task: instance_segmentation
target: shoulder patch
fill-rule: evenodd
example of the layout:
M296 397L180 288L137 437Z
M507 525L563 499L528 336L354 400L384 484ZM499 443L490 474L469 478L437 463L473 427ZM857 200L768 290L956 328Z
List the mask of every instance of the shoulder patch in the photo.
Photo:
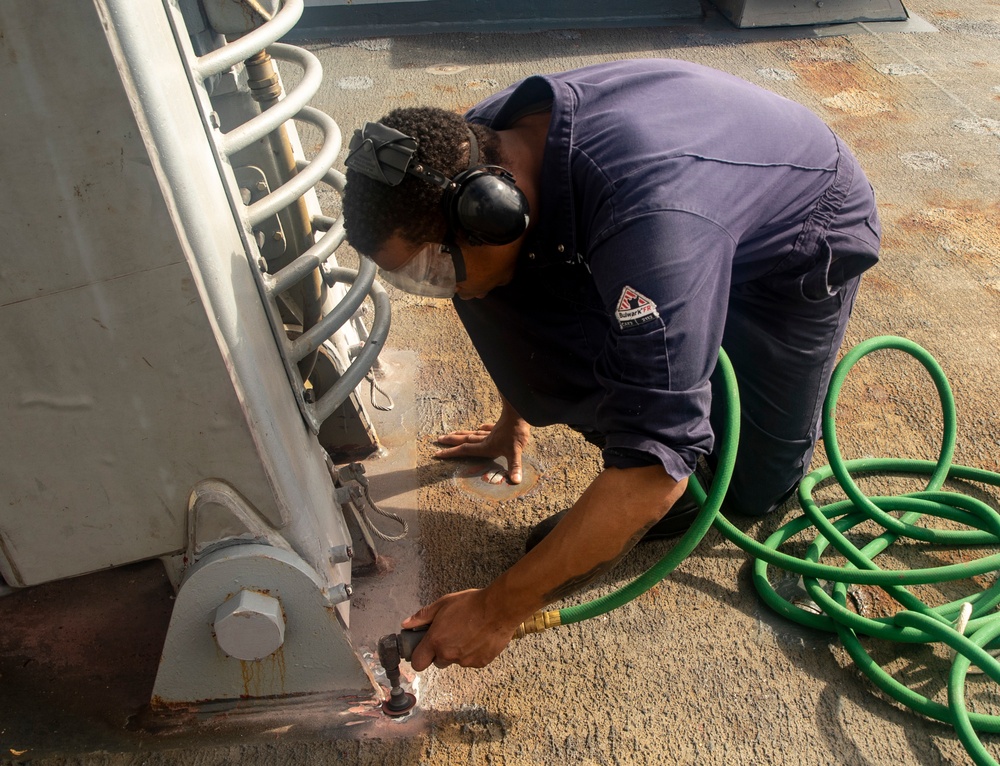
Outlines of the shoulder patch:
M633 288L626 285L619 299L616 314L620 327L624 329L651 321L659 316L656 304Z

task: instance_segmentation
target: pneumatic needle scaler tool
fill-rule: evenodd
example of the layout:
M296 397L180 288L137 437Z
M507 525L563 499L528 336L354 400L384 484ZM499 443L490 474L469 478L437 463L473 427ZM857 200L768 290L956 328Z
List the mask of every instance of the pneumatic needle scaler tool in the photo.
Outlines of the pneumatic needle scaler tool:
M390 695L382 704L383 711L386 715L397 717L407 714L417 703L414 695L403 690L400 684L400 674L399 665L402 660L409 661L415 648L425 636L428 626L424 626L413 630L405 629L398 634L387 634L378 640L378 657L391 686Z

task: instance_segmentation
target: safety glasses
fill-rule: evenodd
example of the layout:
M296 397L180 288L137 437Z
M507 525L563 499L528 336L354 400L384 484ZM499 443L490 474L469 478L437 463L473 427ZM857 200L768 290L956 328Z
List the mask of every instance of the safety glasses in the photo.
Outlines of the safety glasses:
M403 265L391 270L381 270L381 276L386 282L406 292L417 295L436 298L452 298L457 290L457 284L466 280L465 262L460 248L455 243L424 243Z

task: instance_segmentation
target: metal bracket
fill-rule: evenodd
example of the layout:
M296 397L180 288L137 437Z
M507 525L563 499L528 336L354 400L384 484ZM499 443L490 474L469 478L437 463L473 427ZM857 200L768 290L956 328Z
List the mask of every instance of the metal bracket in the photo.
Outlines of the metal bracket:
M283 256L287 248L286 237L276 213L255 224L253 232L259 250L266 261L274 260ZM248 206L257 202L265 197L271 192L265 175L261 169L254 166L234 167L234 175L238 185L243 203Z
M337 469L331 461L328 466L335 483L335 499L341 508L345 522L352 539L350 562L353 576L361 576L369 574L375 570L378 556L375 541L365 522L360 509L365 501L363 485L359 478L367 482L364 472L364 466L359 463L352 463Z
M188 567L212 549L220 546L251 541L266 542L270 545L291 550L291 546L252 505L233 487L224 481L216 479L206 479L192 487L188 501L188 540L186 558ZM209 519L207 511L213 507L217 513ZM286 514L282 514L282 521L287 522Z

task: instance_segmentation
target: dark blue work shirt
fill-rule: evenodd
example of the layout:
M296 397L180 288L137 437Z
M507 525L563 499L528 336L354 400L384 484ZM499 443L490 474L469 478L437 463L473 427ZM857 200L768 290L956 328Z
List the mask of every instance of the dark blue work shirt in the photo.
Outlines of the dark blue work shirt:
M500 391L532 426L564 423L601 437L607 465L632 465L623 455L645 455L678 480L690 474L698 457L712 449L710 377L717 359L731 290L754 280L769 280L797 299L828 296L837 286L828 284L829 252L819 244L858 167L847 149L822 121L804 107L728 74L686 62L644 59L608 63L553 75L532 77L487 99L469 112L466 119L502 130L530 112L552 111L540 182L540 205L511 283L476 301L455 300L456 309ZM840 266L850 274L857 274L876 260L878 233L869 229L874 249L869 262Z

